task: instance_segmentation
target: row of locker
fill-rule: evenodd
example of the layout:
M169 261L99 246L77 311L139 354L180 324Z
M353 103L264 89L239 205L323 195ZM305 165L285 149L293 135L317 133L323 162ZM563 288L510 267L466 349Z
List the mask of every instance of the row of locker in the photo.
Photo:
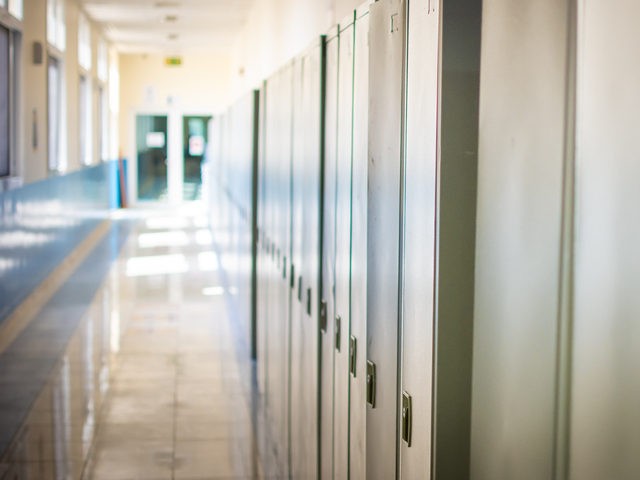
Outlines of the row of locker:
M267 410L279 470L294 478L588 479L634 479L640 469L637 364L639 348L636 247L640 234L635 207L640 197L635 178L640 171L633 145L639 95L638 34L634 26L640 7L628 1L598 2L499 0L381 0L363 6L264 82L259 92L244 99L245 124L251 127L252 161L231 161L226 148L215 156L245 187L234 187L222 177L227 199L237 196L254 203L246 220L253 235L238 241L253 248L253 325L259 389ZM251 197L236 192L252 184Z

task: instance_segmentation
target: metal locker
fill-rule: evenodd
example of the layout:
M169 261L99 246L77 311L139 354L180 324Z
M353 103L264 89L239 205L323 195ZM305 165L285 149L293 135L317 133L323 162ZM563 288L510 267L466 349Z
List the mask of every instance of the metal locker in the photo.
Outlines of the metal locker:
M316 478L319 473L319 427L318 423L319 405L319 354L320 342L319 315L321 268L321 220L322 198L321 194L323 110L324 39L323 38L296 60L294 99L294 124L293 223L294 261L298 270L295 297L292 303L291 338L291 450L292 477L297 478Z
M302 292L303 239L302 234L303 198L303 170L304 146L302 129L304 119L302 105L302 97L303 63L300 58L295 58L293 65L293 91L292 109L293 113L292 170L292 239L292 277L289 285L292 290L291 313L290 364L290 447L289 456L291 476L295 477L301 473L302 469L300 457L304 455L300 438L306 433L301 432L302 415L301 398L302 380L307 376L306 367L303 363L304 349L301 340L301 325L303 313Z
M350 310L351 336L356 340L355 363L355 375L351 375L350 398L350 429L349 442L350 477L354 479L366 479L366 337L366 322L367 314L366 307L367 220L368 116L369 49L368 45L369 23L368 3L356 10L354 50L353 109L353 144L351 210L351 303Z
M256 286L257 306L256 310L257 360L257 367L258 389L264 399L267 379L266 333L267 323L265 314L266 309L265 260L264 256L265 234L265 182L266 174L265 169L266 153L267 121L268 117L267 112L267 80L262 85L260 100L260 147L258 171L258 211L257 226L258 230L257 241L257 282Z
M637 119L640 102L638 87L640 72L637 61L639 36L637 25L640 6L637 2L616 0L602 5L591 2L581 2L578 9L577 36L576 146L575 151L576 184L575 197L575 251L573 323L573 372L571 397L569 474L565 478L587 480L606 478L628 480L637 478L640 470L640 416L638 410L640 391L637 368L640 359L638 282L640 267L637 253L640 237L637 208L640 196L638 186Z
M412 399L412 427L411 446L405 441L400 441L400 478L430 478L431 461L433 352L436 258L436 194L437 180L439 72L440 60L439 44L440 26L440 8L436 1L432 9L430 0L410 0L408 7L408 24L405 147L403 279L402 308L402 370L401 389L409 393Z
M434 478L469 479L469 443L471 396L471 355L472 351L478 125L478 100L481 6L480 0L451 0L440 5L428 1L411 0L408 10L408 22L405 159L402 312L402 380L403 404L401 422L400 477L417 478L430 470Z
M338 56L339 46L338 27L327 34L326 43L325 116L325 142L323 212L322 283L320 314L321 340L321 364L320 371L321 409L320 477L324 479L333 479L334 384L334 358L335 274L335 228L336 194L338 81Z
M397 376L398 336L398 301L401 156L403 69L405 25L405 2L401 0L381 0L370 5L369 110L369 148L367 214L367 356L375 375L370 384L376 388L370 392L375 396L375 403L367 409L367 432L366 467L367 479L390 479L396 477L396 427L398 380Z
M483 5L482 27L476 253L471 439L471 478L482 480L554 478L557 391L556 387L561 249L561 228L563 221L563 178L567 124L567 40L569 36L569 1L547 0L536 2L497 0Z
M274 317L271 321L271 328L275 330L273 352L269 360L274 364L274 389L276 393L273 404L270 409L276 423L278 457L285 468L288 463L289 381L289 342L290 328L289 305L290 292L287 284L282 280L282 263L283 253L288 247L289 212L287 183L289 175L291 158L290 148L291 142L291 96L292 74L291 68L287 65L278 72L277 140L273 169L274 198L273 196L275 253L272 260L272 282L273 292L272 299L275 304Z
M335 324L334 375L334 441L333 454L335 479L347 479L349 470L349 397L350 375L349 367L350 349L350 270L351 226L351 188L353 88L354 16L353 11L340 25L339 73L338 90L338 116L336 186L335 263L335 314L333 319Z

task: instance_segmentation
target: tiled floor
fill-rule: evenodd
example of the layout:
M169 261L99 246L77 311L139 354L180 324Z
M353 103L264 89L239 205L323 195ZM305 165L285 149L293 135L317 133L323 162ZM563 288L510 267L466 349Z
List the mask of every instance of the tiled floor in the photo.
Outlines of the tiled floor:
M47 380L19 434L12 441L0 463L0 479L84 479L107 480L257 478L266 478L258 447L266 443L255 434L261 423L256 416L251 363L241 348L226 308L225 291L201 212L180 212L168 217L157 212L147 219L138 221L125 247L69 344L65 354ZM278 474L267 469L271 479Z

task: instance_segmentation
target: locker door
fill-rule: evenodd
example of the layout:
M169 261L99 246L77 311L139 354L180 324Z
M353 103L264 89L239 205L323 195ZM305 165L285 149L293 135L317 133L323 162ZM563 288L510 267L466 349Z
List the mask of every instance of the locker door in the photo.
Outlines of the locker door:
M288 462L288 429L289 389L289 345L290 327L289 306L290 290L283 277L284 252L288 249L289 209L288 199L289 195L288 188L291 159L290 147L291 143L291 95L292 73L290 67L286 66L280 70L278 77L279 98L278 107L278 121L277 154L274 167L274 200L275 212L274 233L276 245L276 251L274 261L274 301L277 305L277 316L272 320L277 333L275 338L274 361L277 365L277 397L273 406L273 412L277 422L278 442L278 456L284 467Z
M273 128L269 133L267 139L267 148L266 181L267 187L266 210L266 241L265 260L267 276L267 301L266 305L267 317L266 331L267 335L267 360L268 370L266 402L270 424L276 433L278 428L277 416L274 412L278 405L278 393L279 365L277 359L278 354L277 349L278 339L276 301L277 296L275 291L274 278L273 252L274 246L274 219L276 211L274 204L274 196L276 189L274 183L274 169L278 153L277 149L279 129ZM277 73L268 80L268 89L272 106L270 110L271 117L267 126L278 125L277 109L279 102L279 77Z
M573 363L570 468L568 478L584 480L607 478L626 480L638 478L640 442L640 381L638 375L640 340L638 287L640 231L637 212L640 195L638 186L637 121L640 103L638 55L639 35L637 24L640 6L637 2L615 0L599 5L593 1L580 3L578 22L576 177L575 285Z
M336 29L327 36L326 49L325 131L325 144L323 212L322 299L321 310L321 368L321 461L320 466L321 478L333 478L333 410L334 400L333 396L334 368L334 320L335 312L334 303L335 281L335 222L337 135L338 81L338 55L339 45L338 30Z
M303 363L304 347L301 343L301 324L303 311L303 248L302 221L303 213L303 174L304 144L303 140L304 120L302 83L304 66L302 59L298 58L293 62L293 103L292 178L292 269L293 275L289 282L292 293L291 309L290 396L290 450L289 455L291 476L295 477L301 473L301 459L304 454L300 443L304 434L301 430L301 381L307 374L306 367Z
M438 123L439 29L439 7L431 7L429 0L411 0L408 5L408 25L406 115L406 144L404 210L404 279L402 304L403 312L402 345L402 391L411 395L411 438L400 442L400 478L428 478L431 464L431 437L433 348L436 236L436 187Z
M338 97L338 117L336 185L336 208L335 295L334 336L335 340L334 407L334 479L347 479L349 468L348 458L349 452L349 379L350 319L350 263L351 231L351 180L352 158L353 69L354 33L353 22L354 18L353 13L340 24L339 74Z
M259 393L264 397L266 392L267 374L267 345L266 296L265 247L265 219L266 213L265 204L266 196L265 173L267 152L267 130L268 118L267 107L268 103L267 99L268 95L267 81L264 81L260 97L261 102L260 115L260 146L258 182L258 237L257 260L257 302L256 317L257 339L257 357L258 385Z
M351 306L350 310L351 334L356 340L356 375L351 377L350 396L350 477L354 479L362 479L366 478L366 368L366 276L367 248L367 187L368 177L367 173L368 153L368 92L369 50L368 46L369 24L368 4L356 11L354 58L353 136L351 223Z
M401 0L380 0L370 6L369 127L367 260L367 357L375 367L375 404L367 410L367 477L371 479L391 479L396 477L396 421L398 380L397 376L399 248L402 102L405 3Z
M430 470L434 478L469 478L469 453L471 362L472 349L478 125L478 99L481 2L477 0L451 0L441 6L426 1L414 0L409 5L408 63L405 184L402 387L403 410L399 427L402 439L400 471L402 478L415 478Z
M292 477L297 478L314 478L318 477L319 429L318 421L319 407L319 354L320 344L319 313L321 269L321 231L320 216L322 204L320 185L322 172L321 156L322 146L321 132L322 120L321 76L324 72L324 40L313 47L297 60L296 82L300 82L296 91L294 123L294 200L293 234L294 244L294 259L300 272L297 276L296 298L293 302L291 329L292 344L291 371L291 443Z
M493 480L524 478L553 478L558 327L563 175L565 153L568 15L568 1L545 0L537 2L498 0L483 5L479 133L478 195L476 253L471 450L471 478Z

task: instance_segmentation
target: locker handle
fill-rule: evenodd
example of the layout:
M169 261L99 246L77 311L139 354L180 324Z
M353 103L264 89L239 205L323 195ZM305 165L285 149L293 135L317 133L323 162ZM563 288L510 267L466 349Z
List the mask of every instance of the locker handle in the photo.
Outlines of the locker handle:
M341 348L341 317L336 315L335 320L335 347L338 352L340 352Z
M406 391L402 393L402 435L402 439L406 442L408 447L412 446L411 445L412 421L412 400L410 395Z
M349 353L349 367L351 375L355 378L356 376L356 362L357 356L356 358L357 348L357 340L355 336L350 336Z
M375 408L376 384L376 364L368 360L367 363L366 391L367 403L373 408Z
M298 279L298 288L297 297L299 302L302 302L302 276L299 276Z
M285 279L286 279L287 269L287 258L288 257L284 256L283 261L282 278Z
M307 314L310 315L312 314L312 292L311 288L307 288L307 303L306 301L307 309Z
M293 290L295 286L295 268L293 263L291 263L290 268L290 288Z

